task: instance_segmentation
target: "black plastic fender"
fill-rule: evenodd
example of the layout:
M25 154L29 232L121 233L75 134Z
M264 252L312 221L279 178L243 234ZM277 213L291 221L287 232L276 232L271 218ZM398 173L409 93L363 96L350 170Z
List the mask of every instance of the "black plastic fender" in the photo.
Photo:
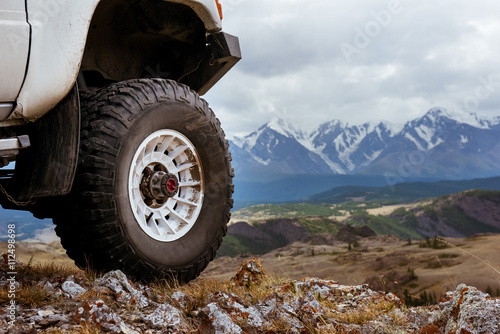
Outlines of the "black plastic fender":
M80 127L80 106L78 89L76 84L68 95L52 110L46 115L29 126L28 131L31 143L31 147L21 152L16 160L16 167L14 176L7 190L16 201L26 201L41 198L67 195L71 190L76 170L79 149Z

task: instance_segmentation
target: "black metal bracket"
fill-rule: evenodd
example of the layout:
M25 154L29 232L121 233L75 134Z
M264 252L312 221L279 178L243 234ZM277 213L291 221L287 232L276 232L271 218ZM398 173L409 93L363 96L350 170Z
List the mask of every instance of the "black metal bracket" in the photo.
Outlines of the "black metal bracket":
M238 37L222 32L221 32L216 34L208 35L207 40L208 44L207 46L208 50L199 65L196 71L186 76L182 79L182 83L186 84L196 91L201 95L203 95L212 87L242 58L239 41Z

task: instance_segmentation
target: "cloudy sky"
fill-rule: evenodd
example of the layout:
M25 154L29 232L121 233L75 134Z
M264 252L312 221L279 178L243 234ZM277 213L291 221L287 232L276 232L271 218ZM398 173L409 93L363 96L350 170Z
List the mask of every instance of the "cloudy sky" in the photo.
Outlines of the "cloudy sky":
M421 0L221 0L225 16L223 23L225 31L239 37L244 59L205 96L220 119L228 137L246 135L275 116L286 119L299 127L310 129L323 122L337 119L354 124L384 120L399 123L418 117L434 106L440 106L457 113L472 111L487 116L500 115L500 2L492 0Z

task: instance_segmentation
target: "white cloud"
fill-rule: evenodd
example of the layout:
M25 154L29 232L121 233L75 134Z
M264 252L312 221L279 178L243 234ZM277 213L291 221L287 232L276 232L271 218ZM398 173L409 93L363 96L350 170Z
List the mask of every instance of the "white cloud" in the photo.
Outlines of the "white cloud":
M384 17L399 0L354 0L350 1L316 0L222 0L225 12L224 31L239 36L244 59L207 94L207 99L221 120L228 136L239 135L250 132L277 115L288 118L295 124L310 128L322 122L337 119L353 124L367 121L386 120L402 122L420 115L436 105L457 109L474 93L482 78L500 74L500 45L497 41L500 31L500 24L496 14L500 9L500 2L481 0L473 2L462 0L418 1L400 0L398 12ZM500 81L488 98L479 100L476 111L487 115L500 114ZM353 45L360 51L353 54L348 62L340 47L343 43ZM365 34L369 41L363 45L363 37L359 34Z

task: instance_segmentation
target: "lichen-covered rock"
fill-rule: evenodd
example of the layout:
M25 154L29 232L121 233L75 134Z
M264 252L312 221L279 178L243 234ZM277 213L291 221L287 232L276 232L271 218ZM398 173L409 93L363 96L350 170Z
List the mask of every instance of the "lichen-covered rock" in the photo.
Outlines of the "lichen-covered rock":
M128 279L124 273L118 270L117 270L106 273L102 278L95 281L95 285L99 286L101 288L107 288L112 291L115 295L116 300L120 303L125 304L136 305L140 307L144 307L149 305L148 299L144 296L142 292Z
M266 321L256 307L249 304L241 298L233 294L228 294L221 292L209 295L206 301L207 306L211 304L215 304L223 310L230 317L233 322L240 324L244 324L247 329L259 330L270 326L270 322ZM206 313L206 308L201 311Z
M440 300L439 306L404 308L401 300L394 294L374 291L366 285L346 286L334 281L311 278L290 281L277 285L269 285L265 272L256 259L243 263L232 284L221 284L225 291L213 292L213 285L195 282L192 290L187 286L175 291L161 289L154 285L149 286L133 283L120 271L110 272L91 284L80 273L66 278L61 274L56 274L37 280L23 280L14 287L18 290L24 284L37 288L44 300L36 307L18 299L15 309L16 324L10 325L7 312L0 311L0 333L13 333L50 332L55 329L65 332L81 332L84 326L90 326L90 330L125 334L142 333L293 333L419 333L423 334L466 333L500 333L500 301L491 300L490 296L472 287L461 285L453 292L446 293ZM0 267L0 287L9 284L7 272ZM89 296L100 296L82 301L84 291Z
M231 333L243 333L242 328L235 324L233 320L217 303L213 302L205 306L199 313L202 318L202 323L200 327L200 332L205 333L205 332L210 333L220 334Z
M86 289L85 289L78 284L72 281L68 280L61 285L61 290L66 293L67 296L71 298L75 298L80 296L81 295L86 292ZM46 282L49 284L51 283Z
M323 280L316 278L305 278L293 283L295 289L305 292L309 292L316 296L317 294L323 299L334 299L341 302L340 307L355 306L359 306L361 302L371 301L380 302L392 302L398 307L404 305L400 298L391 293L380 293L369 289L368 285L348 286L342 285L335 281ZM288 288L294 288L289 286L288 286Z
M268 321L276 325L277 324L287 332L290 333L299 333L304 330L304 326L300 320L296 311L287 300L294 301L296 302L293 304L298 304L295 297L290 294L282 294L274 293L257 306L259 310Z
M262 266L259 259L254 258L249 260L242 263L239 269L233 279L236 285L241 286L247 286L251 284L257 284L261 282L261 281L268 276L266 272Z
M452 295L448 293L445 297L441 299L440 307L442 311L431 319L429 327L433 327L443 333L500 333L500 300L492 300L489 295L478 290L476 288L461 284Z
M78 284L78 285L83 286L88 283L88 281L84 273L82 272L78 273L76 273L66 278L65 281L72 281Z
M95 324L106 330L116 333L133 334L140 333L129 326L101 300L97 300L91 300L83 302L77 309L73 319L75 322L83 324Z
M179 333L184 333L188 332L188 325L184 319L181 311L170 305L166 304L161 304L156 308L154 312L144 317L144 321L149 324L151 328L162 330L162 332Z

